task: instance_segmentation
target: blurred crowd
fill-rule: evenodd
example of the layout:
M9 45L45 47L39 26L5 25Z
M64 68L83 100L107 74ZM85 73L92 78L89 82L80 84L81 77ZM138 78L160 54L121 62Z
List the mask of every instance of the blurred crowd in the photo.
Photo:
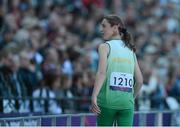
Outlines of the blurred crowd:
M136 110L154 110L177 109L180 102L180 14L180 0L87 0L1 0L0 3L0 98L0 112L6 113L13 112L23 112L64 113L89 112L90 103L90 99L92 91L98 62L97 46L102 42L100 31L100 23L104 15L113 14L119 15L124 21L128 31L132 33L137 50L136 52L138 59L144 78L144 84L136 103ZM38 98L45 98L40 100ZM33 100L30 98L36 98Z

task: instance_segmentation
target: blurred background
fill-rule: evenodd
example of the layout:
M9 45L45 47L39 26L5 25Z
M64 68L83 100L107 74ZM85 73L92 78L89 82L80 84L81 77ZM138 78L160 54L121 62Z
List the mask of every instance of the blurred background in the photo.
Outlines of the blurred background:
M180 99L180 7L180 0L89 0L1 0L0 3L0 113L15 113L36 112L48 114L71 113L90 112L91 97L98 61L97 45L104 42L101 38L99 29L101 21L104 15L113 14L117 14L123 19L128 30L133 35L135 44L137 48L136 54L144 77L144 84L138 98L136 99L135 108L136 111L152 111L175 110L179 109Z

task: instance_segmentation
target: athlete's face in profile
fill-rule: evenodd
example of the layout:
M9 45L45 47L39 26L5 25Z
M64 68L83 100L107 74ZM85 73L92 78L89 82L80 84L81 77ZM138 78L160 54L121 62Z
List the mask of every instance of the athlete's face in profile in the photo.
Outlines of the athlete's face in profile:
M115 27L114 26L110 26L112 25L105 19L104 18L101 24L101 28L102 36L104 40L110 40L108 39L112 38L113 34L114 36Z

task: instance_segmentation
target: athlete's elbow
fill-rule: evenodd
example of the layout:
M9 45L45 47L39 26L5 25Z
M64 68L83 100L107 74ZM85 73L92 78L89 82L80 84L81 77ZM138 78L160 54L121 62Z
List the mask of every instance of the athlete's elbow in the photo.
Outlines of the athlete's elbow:
M141 76L141 80L140 84L143 85L143 76Z
M143 85L143 78L139 78L141 79L137 80L137 84L141 86Z
M106 71L98 71L98 75L103 76L107 75L106 74Z
M143 77L142 76L138 76L137 78L136 76L136 84L140 86L143 84Z

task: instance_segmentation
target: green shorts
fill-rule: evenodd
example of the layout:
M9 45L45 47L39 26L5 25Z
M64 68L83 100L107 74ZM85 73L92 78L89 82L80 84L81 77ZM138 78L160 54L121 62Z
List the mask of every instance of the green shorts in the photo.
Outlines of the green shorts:
M121 126L132 126L133 124L134 109L126 109L122 110L110 109L102 107L100 107L101 112L97 117L97 125L100 126L110 126L114 125Z

